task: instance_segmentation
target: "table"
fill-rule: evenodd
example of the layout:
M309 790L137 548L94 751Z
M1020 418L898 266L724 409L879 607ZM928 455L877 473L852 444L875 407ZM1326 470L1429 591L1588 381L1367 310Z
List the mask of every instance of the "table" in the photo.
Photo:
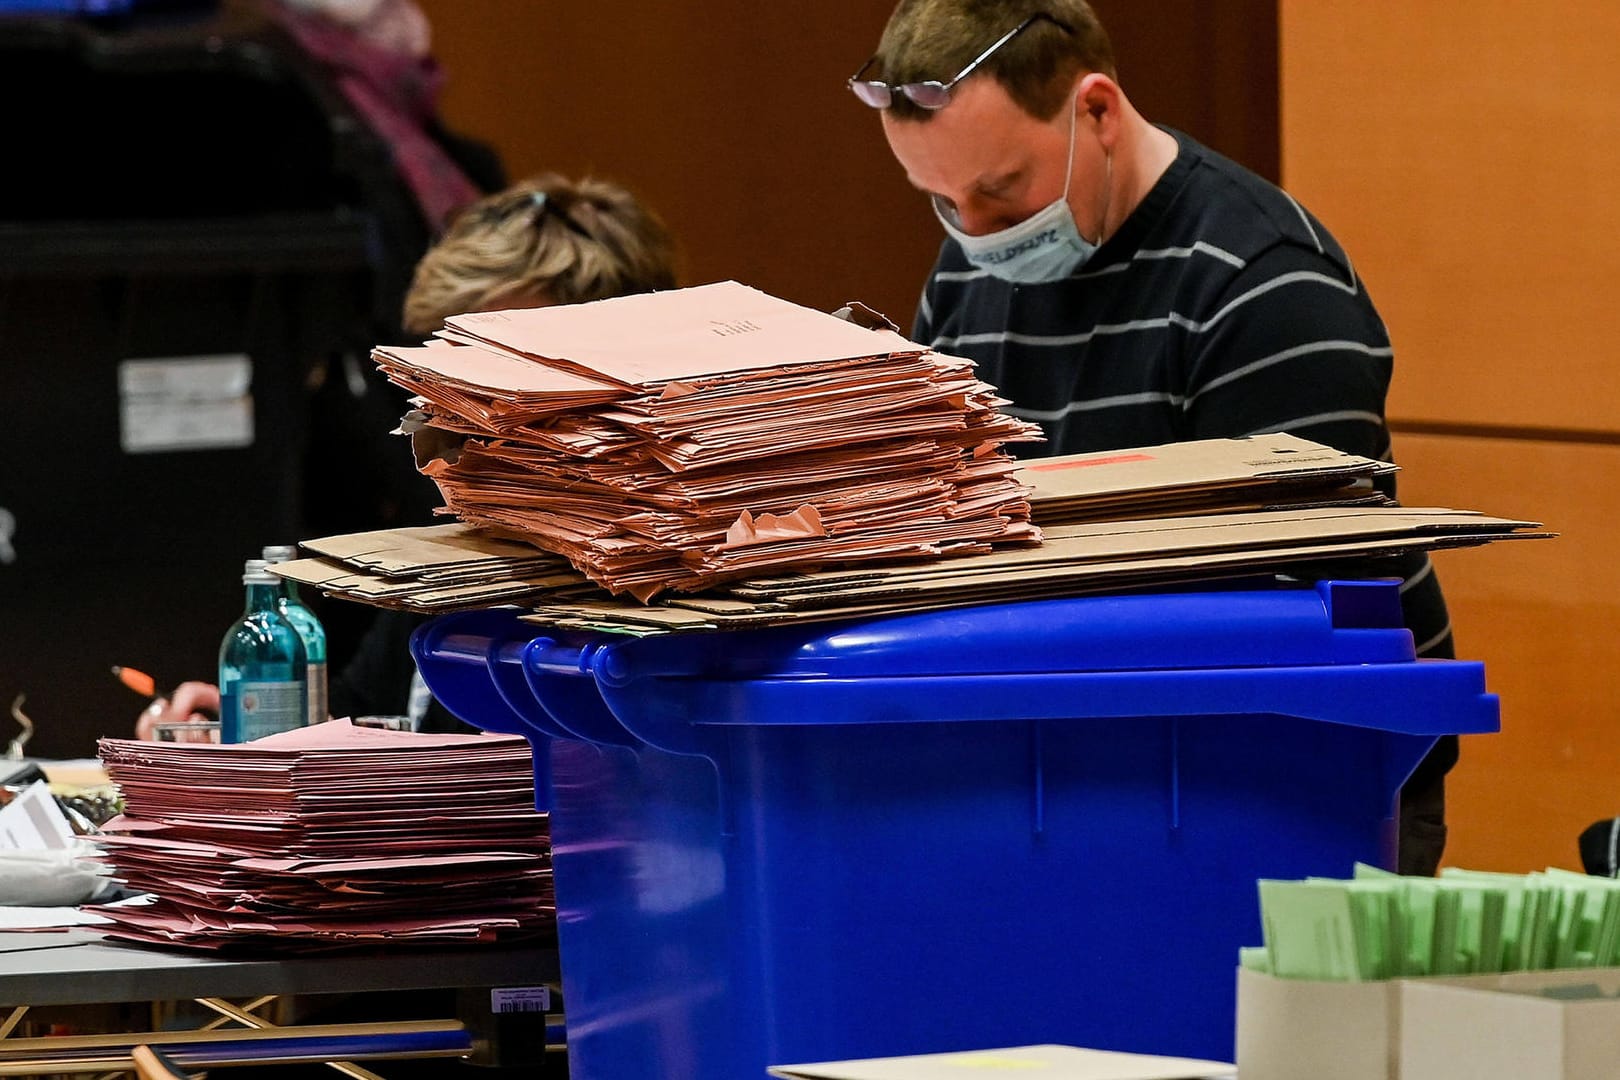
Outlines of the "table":
M197 1068L247 1062L327 1061L351 1077L376 1076L345 1061L376 1058L467 1056L489 1018L290 1027L277 1027L255 1014L280 995L424 989L491 990L491 1014L501 1014L510 1001L531 1021L550 1003L546 996L518 992L558 980L557 953L553 945L355 953L266 959L242 959L109 942L97 931L75 930L55 933L0 933L0 1001L13 1007L0 1024L0 1076L31 1075L30 1071L76 1071L63 1065L83 1066L83 1071L129 1069L129 1050L142 1043L158 1046L182 1065ZM29 1007L191 999L246 1028L222 1030L212 1025L195 1032L163 1032L22 1039L7 1039ZM246 1005L232 1005L230 998L251 999Z

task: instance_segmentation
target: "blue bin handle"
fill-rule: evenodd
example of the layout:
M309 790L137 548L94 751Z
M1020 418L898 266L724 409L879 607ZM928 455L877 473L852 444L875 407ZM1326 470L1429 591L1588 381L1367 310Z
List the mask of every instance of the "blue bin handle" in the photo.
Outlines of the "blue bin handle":
M538 636L522 648L522 673L531 693L543 709L573 737L601 744L638 748L641 744L615 717L605 703L589 670L591 654L600 650L592 644L581 649L559 644L551 639Z
M410 651L430 691L457 717L483 730L523 736L531 746L536 809L543 812L550 810L549 755L550 731L539 720L544 712L535 704L523 709L521 697L511 697L501 688L501 665L496 660L513 619L495 612L476 612L442 617L417 628L411 636Z
M649 675L649 665L640 662L630 665L624 650L635 645L634 641L602 645L588 659L596 690L617 723L643 743L672 754L705 758L722 772L729 757L729 742L721 733L691 718L691 714L683 711L684 697L680 687L705 681L667 673Z
M528 685L522 666L523 643L510 641L491 641L487 648L487 665L493 685L501 698L532 729L552 738L574 738L573 733L555 719L534 696Z
M411 635L410 651L429 689L457 717L482 729L509 734L529 734L524 721L493 689L488 676L488 653L492 637L487 626L488 620L459 615L435 620L417 628Z

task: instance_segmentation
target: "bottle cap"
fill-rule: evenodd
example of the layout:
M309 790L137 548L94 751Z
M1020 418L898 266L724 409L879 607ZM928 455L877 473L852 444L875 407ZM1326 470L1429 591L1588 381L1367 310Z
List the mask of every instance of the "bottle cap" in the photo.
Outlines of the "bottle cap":
M269 563L273 563L293 560L297 555L297 549L295 545L266 545L262 551L262 558Z
M248 559L244 565L243 584L277 584L281 581L277 576L269 572L267 568L270 563L262 559Z

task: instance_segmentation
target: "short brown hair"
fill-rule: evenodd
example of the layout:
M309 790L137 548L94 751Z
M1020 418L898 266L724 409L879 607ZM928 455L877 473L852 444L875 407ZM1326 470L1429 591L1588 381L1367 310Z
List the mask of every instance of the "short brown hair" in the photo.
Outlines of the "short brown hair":
M1116 77L1112 48L1104 29L1086 0L901 0L885 27L875 59L876 77L892 85L932 80L947 81L1004 34L1035 14L1047 14L1051 19L1039 19L985 61L970 77L985 73L995 78L1022 109L1037 119L1049 120L1064 104L1076 75L1094 71ZM897 93L889 110L896 118L926 120L933 114Z
M468 206L453 219L444 236L418 263L404 306L404 326L411 333L428 334L438 330L446 317L476 310L579 302L674 287L674 244L660 219L625 189L605 180L586 178L575 183L553 173L520 183Z

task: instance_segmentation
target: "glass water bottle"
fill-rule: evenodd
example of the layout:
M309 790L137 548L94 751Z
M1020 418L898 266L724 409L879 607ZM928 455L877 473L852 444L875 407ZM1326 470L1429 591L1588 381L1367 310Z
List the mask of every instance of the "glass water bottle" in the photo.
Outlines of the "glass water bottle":
M305 724L308 710L307 659L298 631L280 610L281 580L269 572L265 560L247 560L243 576L246 593L245 614L227 631L219 652L219 684L221 699L221 741L228 743L242 743Z

